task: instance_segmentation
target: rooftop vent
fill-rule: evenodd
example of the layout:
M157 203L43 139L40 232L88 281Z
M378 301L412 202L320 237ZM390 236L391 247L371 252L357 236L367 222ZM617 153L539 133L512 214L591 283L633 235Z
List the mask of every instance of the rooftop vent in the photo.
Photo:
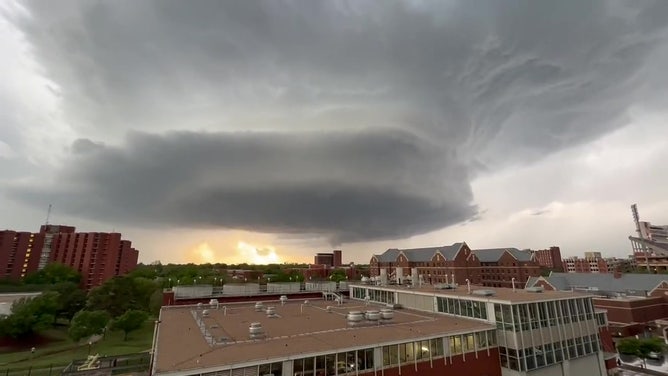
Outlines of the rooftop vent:
M525 289L527 292L542 293L544 290L542 286L534 286L532 287L528 287Z
M284 304L288 301L288 297L285 295L281 295L279 299L279 300L281 304L282 305L286 305Z
M256 302L254 307L256 312L260 312L264 310L264 306L262 302Z
M264 329L261 323L257 322L254 322L250 324L249 329L249 335L251 339L259 339L264 337L265 336Z
M207 310L203 310L202 312L202 316L205 317L209 317L209 311Z
M355 325L359 323L365 319L364 314L360 311L350 311L347 316L347 320L349 325Z
M365 315L367 320L375 322L381 319L381 314L379 311L375 310L370 310L372 311L367 311Z
M267 317L272 318L278 317L275 307L271 306L267 306L266 311L265 310Z
M389 308L384 308L380 310L381 318L385 321L391 320L394 316L394 310Z
M474 295L485 296L491 296L495 295L495 291L494 290L484 289L481 289L472 291L473 296Z

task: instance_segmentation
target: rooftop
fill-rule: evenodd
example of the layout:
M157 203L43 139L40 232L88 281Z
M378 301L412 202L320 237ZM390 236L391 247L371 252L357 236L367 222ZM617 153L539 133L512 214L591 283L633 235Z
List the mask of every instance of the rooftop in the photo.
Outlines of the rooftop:
M510 288L490 287L471 285L471 294L469 294L466 285L460 285L453 289L439 289L431 285L424 285L420 287L407 287L395 285L381 286L354 285L358 287L372 287L390 290L433 294L446 297L473 297L479 300L490 300L502 302L518 303L572 298L577 297L594 296L591 294L587 294L579 292L545 290L542 292L535 292L518 288L514 290ZM494 291L493 295L487 296L472 294L477 290Z
M494 329L493 325L480 321L426 313L405 309L394 311L394 318L383 324L367 324L351 327L347 322L346 316L349 311L366 311L385 307L377 305L351 301L338 305L331 301L311 301L305 306L301 300L281 305L278 301L264 302L264 306L274 306L279 317L268 318L266 312L256 312L253 304L227 304L225 309L210 309L208 317L202 319L210 335L216 339L227 338L225 344L210 345L194 317L200 310L195 306L162 307L156 347L156 372L163 374L196 369L206 372L203 369L248 362L299 356L298 354L336 352L340 349L372 347L381 343L406 342L412 339L441 336L452 334ZM260 340L249 340L249 325L256 322L262 324L267 337ZM327 311L326 306L331 306L331 312Z
M668 276L659 274L648 274L626 273L616 276L611 273L560 273L552 272L548 277L541 277L558 290L568 290L582 288L592 288L606 292L651 291L664 281L668 281ZM526 285L535 285L538 281L538 277L531 277Z

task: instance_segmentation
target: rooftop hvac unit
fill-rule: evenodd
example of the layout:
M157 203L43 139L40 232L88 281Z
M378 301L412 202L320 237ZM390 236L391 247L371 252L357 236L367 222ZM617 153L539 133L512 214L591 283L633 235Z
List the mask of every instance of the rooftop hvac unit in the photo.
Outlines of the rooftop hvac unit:
M542 293L544 290L545 289L541 286L534 286L532 287L527 287L525 290L529 292L540 293Z

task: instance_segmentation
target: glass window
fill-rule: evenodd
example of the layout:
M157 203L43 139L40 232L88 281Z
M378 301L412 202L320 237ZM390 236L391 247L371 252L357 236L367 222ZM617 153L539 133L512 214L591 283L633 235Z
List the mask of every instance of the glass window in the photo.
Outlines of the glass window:
M472 333L463 336L463 351L466 352L475 351L474 336Z
M450 354L457 354L462 353L462 344L461 337L459 336L451 336L450 339Z
M396 345L391 345L389 346L384 346L383 349L383 365L385 366L389 366L398 364L399 357L398 350L398 346Z
M443 342L442 338L435 338L430 340L430 349L432 353L432 357L442 356L444 355Z
M399 362L402 363L406 363L407 361L407 357L406 344L404 343L405 344L400 344L398 345L399 349Z
M325 363L326 375L328 376L332 376L336 374L336 354L329 354L325 356Z
M270 376L268 375L278 376L282 375L282 362L278 362L274 363L269 363L260 365L258 370L260 376Z

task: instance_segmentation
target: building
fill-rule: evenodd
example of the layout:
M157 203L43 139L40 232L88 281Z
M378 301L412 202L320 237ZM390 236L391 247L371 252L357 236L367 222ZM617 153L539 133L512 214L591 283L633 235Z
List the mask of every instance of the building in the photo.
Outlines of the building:
M331 267L333 267L334 263L334 258L332 253L317 253L314 258L314 264L317 265L321 265Z
M560 247L556 246L553 246L547 249L532 251L535 260L541 267L552 270L557 271L563 271L562 256L561 257Z
M515 248L499 248L495 249L480 249L472 251L480 262L481 272L481 283L483 286L496 287L513 287L524 288L526 282L531 276L540 276L540 266L534 259L534 257L530 251L522 251Z
M331 253L317 253L314 257L314 265L324 265L330 268L337 268L343 266L342 261L342 250L335 250Z
M584 252L584 258L580 258L576 256L569 257L563 259L563 271L570 273L614 273L615 271L619 271L625 273L634 271L634 263L632 258L622 259L613 257L611 258L603 258L600 252Z
M570 273L608 273L613 271L609 266L607 260L600 257L596 258L580 258L576 256L572 256L574 257L563 258L564 271Z
M410 288L397 286L373 286L355 285L351 287L351 299L395 305L414 310L488 323L495 326L502 375L606 375L615 365L616 354L611 353L614 349L603 311L596 312L591 295L568 292L548 291L539 288L529 289L515 289L501 288L473 290L471 286L463 286L453 289L441 289L417 284ZM479 374L469 370L463 374Z
M10 230L0 231L0 279L15 280L19 280L24 277L29 273L38 270L40 248L41 250L44 236L28 232L18 232Z
M659 331L667 340L668 322L668 275L652 274L624 274L618 272L603 274L581 273L552 273L546 277L532 278L527 285L531 287L539 286L547 290L562 291L580 291L594 295L593 301L595 308L607 311L607 316L611 332L619 336L628 336L652 330Z
M495 326L490 322L454 317L432 312L423 312L411 309L393 310L376 303L353 302L338 304L324 300L305 301L300 299L284 302L276 300L255 303L198 305L175 307L163 307L156 325L151 375L171 376L204 375L258 376L269 375L279 376L384 375L388 376L430 374L465 374L502 376Z
M54 262L65 264L73 268L82 274L82 285L87 289L100 285L112 277L122 275L127 273L136 267L138 259L138 251L133 248L130 241L121 239L121 233L90 232L86 233L76 232L74 226L42 225L39 233L19 232L8 230L0 232L0 278L18 280L41 269L49 263Z
M410 273L414 269L423 283L432 284L464 284L469 283L494 287L510 287L514 284L521 288L530 276L540 276L540 268L529 251L521 251L515 248L504 248L471 250L466 243L455 243L449 246L409 249L389 249L381 254L372 256L370 263L370 276L385 280L391 283L402 284L405 280L410 279Z

